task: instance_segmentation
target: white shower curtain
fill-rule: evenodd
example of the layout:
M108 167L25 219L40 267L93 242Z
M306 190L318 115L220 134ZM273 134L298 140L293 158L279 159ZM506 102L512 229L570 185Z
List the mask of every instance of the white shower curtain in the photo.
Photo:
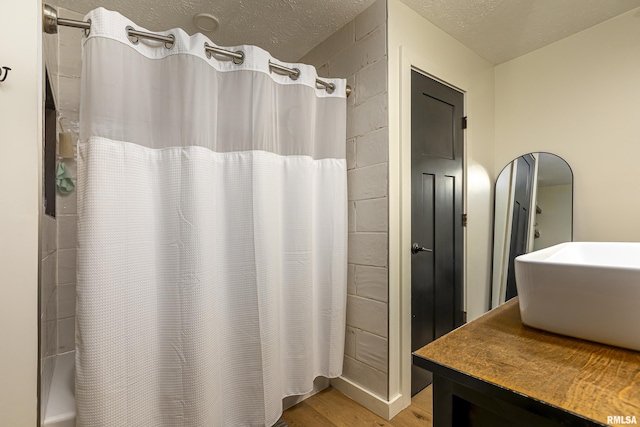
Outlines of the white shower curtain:
M245 60L240 66L224 56L207 57L203 45L213 43L201 34L190 36L178 29L160 33L176 36L174 46L142 39L136 45L127 38L126 26L146 31L117 13L99 9L84 17L91 20L91 31L83 43L83 71L79 152L79 211L76 358L76 396L79 427L270 426L282 413L282 397L309 392L316 376L336 377L341 374L345 327L347 223L345 141L345 80L324 79L337 87L332 94L315 85L316 71L310 65L281 63L256 46L238 46L226 49L245 52ZM270 72L269 60L301 71L298 80Z

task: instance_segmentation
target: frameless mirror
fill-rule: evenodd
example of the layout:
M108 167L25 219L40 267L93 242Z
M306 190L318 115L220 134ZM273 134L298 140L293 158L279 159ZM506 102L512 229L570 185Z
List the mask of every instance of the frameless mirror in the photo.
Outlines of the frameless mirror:
M496 181L494 204L494 217L493 260L491 298L491 309L518 295L515 284L514 259L519 255L572 240L573 225L573 174L569 165L559 156L549 153L529 153L514 160L504 167Z

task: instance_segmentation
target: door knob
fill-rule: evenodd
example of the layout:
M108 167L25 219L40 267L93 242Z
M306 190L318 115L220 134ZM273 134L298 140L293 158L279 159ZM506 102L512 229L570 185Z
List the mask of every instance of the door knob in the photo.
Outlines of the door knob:
M431 251L433 250L422 247L417 243L413 243L411 250L412 254L416 254L416 253L424 251L429 252L433 252Z

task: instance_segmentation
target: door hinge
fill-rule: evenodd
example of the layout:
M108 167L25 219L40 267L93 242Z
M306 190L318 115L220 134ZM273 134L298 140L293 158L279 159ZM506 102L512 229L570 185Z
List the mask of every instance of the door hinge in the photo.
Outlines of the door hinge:
M462 117L462 129L467 129L467 116L463 116L465 117Z
M468 226L467 225L468 218L466 213L464 214L462 214L462 226L464 227Z

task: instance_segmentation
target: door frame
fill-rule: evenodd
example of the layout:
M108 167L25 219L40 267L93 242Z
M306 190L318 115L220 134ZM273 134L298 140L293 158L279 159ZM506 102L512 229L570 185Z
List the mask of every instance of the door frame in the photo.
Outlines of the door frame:
M411 71L415 70L463 93L464 97L464 117L468 112L470 83L463 72L445 68L417 54L404 46L400 47L400 94L398 107L400 128L398 133L399 145L389 144L389 390L388 401L390 418L410 404L411 400L411 256L410 248L411 242ZM467 201L468 153L467 146L469 126L464 132L463 159L463 214L467 213ZM467 312L467 227L463 231L463 308Z

